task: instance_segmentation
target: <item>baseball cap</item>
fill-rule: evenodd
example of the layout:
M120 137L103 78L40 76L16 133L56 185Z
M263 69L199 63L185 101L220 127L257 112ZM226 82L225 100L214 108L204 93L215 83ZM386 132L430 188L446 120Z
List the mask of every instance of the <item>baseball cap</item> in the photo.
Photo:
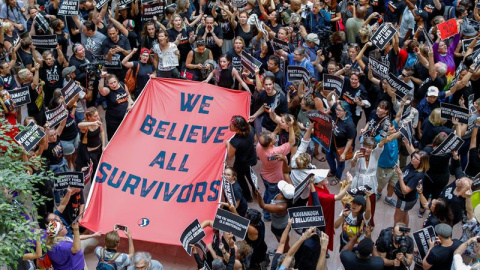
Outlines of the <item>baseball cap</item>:
M476 36L477 34L477 32L474 27L470 25L467 25L463 27L462 31L462 35L465 36Z
M427 91L427 95L428 97L433 96L438 97L439 92L438 88L434 86L430 86Z
M357 248L358 253L362 256L365 257L369 256L373 251L373 247L374 245L373 241L369 238L364 238L358 243Z
M354 203L358 205L365 206L366 202L365 198L363 197L365 196L360 195L356 195L353 200L352 203Z
M319 41L318 35L313 33L311 33L306 36L305 40L308 41L315 43L317 45L319 45L320 42Z
M150 54L150 50L147 48L143 48L140 50L140 54L146 54L144 53L149 54Z
M70 74L76 71L76 67L74 66L70 66L65 68L62 70L62 77L66 77L70 76Z
M415 15L420 16L425 23L428 19L428 15L426 11L420 9L416 9L415 11Z
M435 232L436 234L445 238L450 238L452 235L452 227L444 223L442 223L435 226Z
M285 198L290 199L294 198L295 188L292 184L287 183L285 180L281 180L277 185L278 185L278 189L281 191Z

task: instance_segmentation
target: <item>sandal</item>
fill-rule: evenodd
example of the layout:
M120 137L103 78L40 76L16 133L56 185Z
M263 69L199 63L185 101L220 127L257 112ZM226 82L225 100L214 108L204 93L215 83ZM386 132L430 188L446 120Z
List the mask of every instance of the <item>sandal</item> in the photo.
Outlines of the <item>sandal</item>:
M330 172L330 170L327 175L327 177L331 177L335 176L335 174Z
M339 180L336 176L333 180L329 181L331 186L335 186L340 182L340 178Z
M317 155L314 155L314 158L320 162L324 162L327 160L325 159L327 158L323 157L318 158Z

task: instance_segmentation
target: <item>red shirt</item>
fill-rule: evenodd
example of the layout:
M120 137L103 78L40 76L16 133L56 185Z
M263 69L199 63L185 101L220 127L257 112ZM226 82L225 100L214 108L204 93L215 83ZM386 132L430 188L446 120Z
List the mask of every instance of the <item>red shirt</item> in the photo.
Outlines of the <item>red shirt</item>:
M335 232L334 228L335 202L335 194L331 194L326 186L321 187L315 186L323 212L326 224L325 231L329 237L328 250L333 251L333 242ZM311 196L308 204L309 206L313 205Z

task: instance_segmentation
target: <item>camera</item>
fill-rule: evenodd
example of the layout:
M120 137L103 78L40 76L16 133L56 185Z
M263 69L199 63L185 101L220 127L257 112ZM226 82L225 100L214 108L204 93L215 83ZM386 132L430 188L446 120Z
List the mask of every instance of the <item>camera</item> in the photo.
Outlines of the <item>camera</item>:
M88 76L91 77L95 77L96 79L100 79L102 74L101 71L105 63L105 60L96 60L90 63L87 63L80 65L80 68L85 68L85 70Z
M411 230L411 228L405 227L399 227L399 231L403 234L401 236L395 235L395 241L399 246L400 247L396 250L401 252L405 255L408 249L408 244L407 237L405 234L410 232Z

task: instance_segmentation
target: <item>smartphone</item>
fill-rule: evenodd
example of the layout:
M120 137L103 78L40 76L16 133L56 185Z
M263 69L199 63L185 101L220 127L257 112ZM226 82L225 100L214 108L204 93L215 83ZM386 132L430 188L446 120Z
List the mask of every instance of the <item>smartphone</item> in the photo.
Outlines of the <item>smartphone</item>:
M345 204L345 209L348 210L352 209L351 208L351 205L348 203Z
M128 227L123 225L117 224L116 223L114 229L116 229L124 231L128 230Z
M269 161L276 161L277 160L277 156L268 156L267 159Z
M365 154L366 150L366 148L362 147L361 146L360 151L362 154Z

